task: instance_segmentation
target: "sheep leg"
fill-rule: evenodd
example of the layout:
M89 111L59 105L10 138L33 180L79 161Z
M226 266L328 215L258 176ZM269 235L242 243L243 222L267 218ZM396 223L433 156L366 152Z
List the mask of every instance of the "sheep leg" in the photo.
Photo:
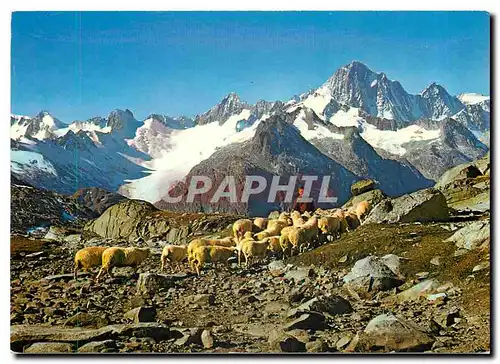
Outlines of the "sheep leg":
M101 268L98 273L95 279L96 284L99 280L102 275L103 277L103 273L104 275L106 271L105 267L101 267Z
M161 272L164 272L166 263L166 257L162 256L161 259Z

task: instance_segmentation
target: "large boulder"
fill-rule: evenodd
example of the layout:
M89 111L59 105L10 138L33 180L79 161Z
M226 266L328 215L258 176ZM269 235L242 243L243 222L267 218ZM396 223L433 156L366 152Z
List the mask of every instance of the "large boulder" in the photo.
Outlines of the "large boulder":
M437 182L435 188L439 189L445 196L449 207L458 211L471 211L482 212L490 210L490 162L489 153L486 156L476 161L459 165L445 172Z
M366 200L367 201L372 205L370 206L374 206L376 205L387 197L380 189L374 189L367 192L362 193L358 195L354 196L347 202L341 207L344 209L348 209L353 206L356 206L358 203Z
M351 185L351 195L356 196L374 189L375 187L375 183L372 179L368 179L366 180L361 180L356 182Z
M489 175L490 165L490 153L488 152L482 158L475 161L462 164L456 166L448 170L440 177L435 186L435 188L442 189L449 185L461 180L478 177L482 175Z
M402 223L417 222L440 221L445 221L449 219L449 212L445 196L439 190L432 188L428 188L406 195L393 199L385 199L375 206L366 219L364 223Z
M471 223L458 230L449 238L444 241L449 242L453 242L460 249L464 249L473 250L475 249L485 242L490 239L490 220L479 220Z
M137 200L126 200L110 207L98 218L85 226L84 230L98 235L105 238L133 241L139 238L144 240L159 239L167 241L172 244L179 244L186 243L189 236L196 232L209 232L221 231L240 217L235 215L194 213L190 214L178 213L161 211L148 202Z
M139 238L139 230L142 220L149 214L158 210L153 205L147 202L138 200L127 200L114 205L109 208L98 218L85 226L85 230L93 232L96 234L106 238L132 240Z
M430 350L435 340L422 329L416 325L400 317L397 317L391 314L382 314L372 319L360 335L359 340L356 346L356 351L361 351L363 352L375 350L382 350L385 352L395 351L402 352L410 352Z
M440 189L458 180L470 178L474 178L482 175L481 171L477 168L473 162L470 162L456 166L445 172L437 182L434 188Z
M343 279L346 285L347 285L354 290L361 293L368 293L389 290L402 284L402 281L398 277L380 258L373 256L369 256L365 258L357 261L351 270Z

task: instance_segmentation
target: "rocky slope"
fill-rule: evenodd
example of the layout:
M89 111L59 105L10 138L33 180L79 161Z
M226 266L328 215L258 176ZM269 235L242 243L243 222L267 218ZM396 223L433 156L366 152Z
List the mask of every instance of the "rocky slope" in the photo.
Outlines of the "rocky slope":
M28 233L44 235L50 225L64 225L68 226L81 227L89 220L98 216L96 212L75 200L67 196L62 195L46 190L40 189L24 184L17 184L14 178L11 184L11 233L19 233L24 234Z
M173 213L160 211L147 202L127 200L110 207L97 219L87 224L84 232L76 225L70 230L51 228L50 239L36 239L15 235L11 236L11 349L17 352L34 353L61 352L172 352L248 353L289 352L331 353L414 352L437 353L490 353L490 215L488 206L473 212L447 207L457 204L454 193L464 181L471 184L483 183L488 191L490 166L488 157L448 171L435 187L395 198L386 198L370 180L357 183L352 189L355 194L348 204L358 199L369 199L375 207L361 227L284 261L272 255L250 267L238 267L234 260L225 268L206 267L198 278L185 264L178 272L170 265L167 272L160 272L160 252L165 243L182 243L195 236L222 237L231 234L230 225L239 215ZM114 277L95 285L84 271L76 282L73 278L73 256L79 248L96 245L113 246L149 246L152 254L135 272L130 268L117 268ZM15 186L15 190L34 191L33 187ZM466 205L472 199L464 198L460 201ZM28 207L19 204L18 211Z

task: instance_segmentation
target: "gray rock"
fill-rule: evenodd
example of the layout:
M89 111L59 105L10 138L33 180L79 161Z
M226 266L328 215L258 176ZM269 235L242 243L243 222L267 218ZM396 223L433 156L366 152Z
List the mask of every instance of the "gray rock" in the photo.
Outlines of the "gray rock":
M382 314L371 320L361 334L356 349L363 351L368 351L382 348L383 352L396 351L422 351L429 350L432 346L435 340L426 333L420 328L414 324L400 317L397 317L391 314Z
M347 335L343 335L336 343L336 347L338 350L342 350L344 348L349 344L351 340L351 336Z
M279 301L273 301L268 303L264 306L264 312L271 314L280 314L286 311L291 307L288 303Z
M455 322L456 319L460 318L461 314L460 315L460 311L457 307L453 307L447 312L439 317L437 321L441 327L445 328L451 326L456 323Z
M131 320L135 323L144 322L154 322L156 317L156 309L153 307L146 307L140 306L142 307L137 307L130 310L124 314L124 318L127 319Z
M366 219L364 223L394 223L399 222L403 223L414 222L445 221L449 219L449 212L445 196L439 190L432 188L428 188L390 200L388 199L382 201L374 207Z
M490 238L490 220L481 220L470 223L464 227L458 230L449 238L444 241L454 243L460 249L464 249L473 250L480 246L484 242Z
M373 256L369 256L357 261L351 270L343 279L346 285L347 285L352 289L359 292L373 292L387 290L391 289L400 285L403 282L378 258Z
M172 275L159 274L155 273L140 273L137 283L137 294L153 294L157 292L161 288L166 289L174 287L175 283L176 277Z
M490 267L490 262L488 261L484 261L486 262L482 262L477 265L473 267L472 272L475 272L480 271L486 269Z
M280 270L284 271L286 268L286 267L285 263L281 260L275 260L268 264L268 266L267 266L269 270Z
M356 206L358 203L366 200L367 201L373 206L377 205L379 202L388 197L379 189L376 189L369 191L353 197L345 204L341 208L345 210L353 206Z
M40 251L38 252L37 252L29 254L26 255L25 258L30 259L40 257L46 255L46 251Z
M467 249L457 249L454 253L453 257L458 257L463 255L467 253L468 252L470 251Z
M81 234L72 234L65 237L63 238L64 242L73 246L78 246L79 242L80 244L82 240L82 238Z
M108 320L97 315L84 312L78 312L70 317L65 321L64 326L75 326L80 327L91 326L95 326L100 327L108 325Z
M86 344L78 348L78 352L93 353L97 353L105 351L115 351L111 349L116 349L117 347L116 342L113 340L106 340L102 341L93 341Z
M44 237L44 239L49 240L62 241L66 235L67 236L69 232L66 228L53 225L52 224Z
M427 300L432 303L436 304L440 304L445 302L447 298L447 294L443 292L439 293L433 294L427 296Z
M26 353L35 354L58 353L69 353L73 352L73 345L68 343L54 342L38 342L31 345L23 351Z
M422 280L428 278L428 277L430 273L428 272L420 272L415 274L418 279Z
M440 257L438 256L433 258L432 258L430 262L430 264L432 264L438 266L440 265Z
M400 257L394 254L388 254L380 258L380 261L388 267L397 277L402 279L404 277L403 276L400 270Z
M308 267L300 267L298 268L289 270L284 276L285 279L292 280L296 283L298 283L302 281L308 280L309 278L314 276L314 271L312 268Z
M123 240L134 241L139 238L146 240L156 237L161 237L166 235L170 228L168 218L164 217L160 214L154 214L159 210L151 204L145 201L135 200L125 200L114 205L108 208L96 219L85 225L84 230L92 232L102 237Z
M406 301L417 300L430 294L435 293L440 284L437 280L433 279L429 279L422 281L415 285L401 292L397 295L397 299L401 301Z
M286 333L293 336L303 343L307 343L310 342L310 337L307 330L301 329L292 329L294 330L290 330L286 331Z
M344 263L347 262L348 258L348 255L344 255L343 257L339 258L338 262L340 263Z
M267 338L271 332L276 329L276 324L270 323L253 323L249 324L237 324L232 326L235 331L247 335L255 337L263 338Z
M474 178L482 174L480 170L474 165L474 162L468 163L458 165L446 171L439 179L434 188L440 189L444 189L448 185L456 181L465 179L470 178Z

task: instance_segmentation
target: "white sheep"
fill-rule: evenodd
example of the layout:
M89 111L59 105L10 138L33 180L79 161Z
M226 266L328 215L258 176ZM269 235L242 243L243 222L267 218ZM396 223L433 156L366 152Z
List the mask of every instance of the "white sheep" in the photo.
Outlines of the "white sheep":
M77 280L78 272L79 269L82 269L87 272L90 268L102 265L102 256L103 252L107 249L107 247L97 246L92 247L88 247L81 249L75 254L74 263L75 263L74 268L74 279Z
M246 266L249 267L253 261L257 258L265 258L267 254L269 243L269 241L246 241L241 244L240 250L244 257L245 258Z
M356 214L360 222L363 221L366 216L370 213L371 209L371 204L366 200L360 202L356 205L354 213Z
M193 267L191 267L195 269L198 276L200 275L200 271L206 263L210 263L214 264L221 263L226 264L228 263L228 259L232 257L237 250L237 247L207 246L200 246L193 250L193 262L192 260Z
M307 222L297 229L291 230L288 235L290 242L292 245L292 254L294 250L298 252L302 251L305 247L310 247L317 238L319 233L318 224L318 219L315 217L311 217Z
M253 224L259 228L260 230L264 230L267 228L268 220L267 218L261 217L257 217L256 219L255 217Z
M161 271L164 271L166 266L167 261L169 261L176 264L176 268L179 269L181 263L187 259L187 245L178 245L168 244L163 247L161 258Z
M318 219L318 229L325 234L333 235L334 237L338 237L340 234L341 226L341 222L340 218L332 216L323 216Z
M252 232L253 228L253 222L249 219L240 219L235 222L234 223L232 227L234 237L237 243L240 239L241 239L246 232Z
M292 220L293 226L300 226L304 224L305 222L304 218L302 216L299 211L294 210L291 214L291 218Z
M112 247L105 249L102 255L102 266L95 280L98 281L100 277L107 273L112 277L112 269L115 267L123 267L130 266L137 270L137 267L149 256L150 252L148 248L139 248L131 247L127 248L117 247Z

